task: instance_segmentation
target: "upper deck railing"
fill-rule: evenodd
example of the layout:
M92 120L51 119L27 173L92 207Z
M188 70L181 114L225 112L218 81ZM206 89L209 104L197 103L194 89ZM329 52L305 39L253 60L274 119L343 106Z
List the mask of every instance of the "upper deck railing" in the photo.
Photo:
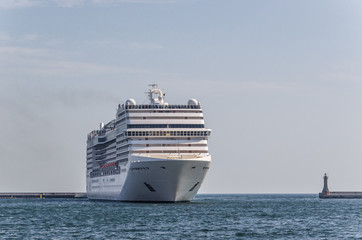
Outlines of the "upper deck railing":
M119 108L126 109L201 109L201 108L200 104L196 105L166 105L168 104L161 105L147 104L135 105L131 105L121 104L120 103Z
M89 133L87 137L88 142L89 141L93 139L94 137L98 136L102 136L111 131L115 129L115 120L111 120L110 122L104 125L102 122L100 125L100 130L94 130Z
M152 112L166 112L175 111L177 109L188 109L187 111L179 111L177 112L196 113L202 113L202 110L194 111L189 111L189 109L197 109L201 109L200 103L195 99L190 99L187 104L179 105L171 105L165 102L164 99L165 94L163 90L159 89L157 84L152 84L148 86L153 87L147 92L149 99L149 104L141 104L137 105L135 100L131 98L127 100L124 104L119 104L117 114L118 119L117 119L113 120L105 125L102 122L100 125L100 130L94 130L88 134L88 141L92 140L95 136L103 136L110 131L114 130L116 125L116 120L120 122L120 121L124 121L125 117L119 119L129 111L126 110L134 110L138 109L145 110L150 110L159 109ZM151 112L149 111L136 111L139 112ZM103 138L97 140L103 140ZM166 109L168 110L161 110Z

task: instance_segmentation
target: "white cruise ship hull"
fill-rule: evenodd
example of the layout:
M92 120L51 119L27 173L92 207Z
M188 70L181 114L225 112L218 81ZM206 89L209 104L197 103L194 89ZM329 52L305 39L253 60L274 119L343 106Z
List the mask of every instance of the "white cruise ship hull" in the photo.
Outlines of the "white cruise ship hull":
M171 202L188 201L192 200L198 191L205 177L210 165L211 158L209 155L201 158L185 159L175 159L155 158L136 156L132 156L130 162L127 166L125 171L118 175L96 177L98 181L91 183L90 191L88 191L88 197L91 199L124 201L155 202Z
M169 104L164 101L165 94L156 84L152 84L148 92L149 104L136 104L135 99L129 99L123 104L119 104L117 110L115 118L106 124L101 123L99 130L93 130L87 136L86 164L87 194L90 199L126 201L168 202L191 201L197 193L208 171L211 159L207 143L212 130L206 128L202 109L200 103L194 99L187 100L187 104Z

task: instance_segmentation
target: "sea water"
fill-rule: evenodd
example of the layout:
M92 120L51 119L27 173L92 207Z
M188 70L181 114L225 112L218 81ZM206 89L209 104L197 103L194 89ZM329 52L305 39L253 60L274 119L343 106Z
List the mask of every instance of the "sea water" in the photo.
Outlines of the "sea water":
M362 239L362 199L319 199L317 195L266 195L262 194L242 195L221 195L200 194L190 203L131 203L104 201L92 201L84 199L0 199L0 239Z

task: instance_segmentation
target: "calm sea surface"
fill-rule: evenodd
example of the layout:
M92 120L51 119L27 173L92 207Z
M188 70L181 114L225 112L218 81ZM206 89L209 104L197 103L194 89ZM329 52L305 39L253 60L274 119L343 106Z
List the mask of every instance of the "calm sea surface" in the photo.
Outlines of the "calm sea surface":
M206 195L200 194L190 203L165 204L143 203L102 202L98 201L61 199L0 199L0 239L362 239L362 199L320 199L315 195Z

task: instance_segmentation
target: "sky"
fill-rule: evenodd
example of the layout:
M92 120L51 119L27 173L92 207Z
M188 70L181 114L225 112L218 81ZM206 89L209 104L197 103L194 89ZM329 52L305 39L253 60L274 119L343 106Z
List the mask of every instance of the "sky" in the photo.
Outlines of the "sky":
M0 0L0 192L35 191L85 191L86 137L91 130L98 128L100 122L107 122L115 118L117 105L132 97L139 103L147 103L148 84L157 83L166 93L166 102L182 105L193 97L202 103L206 127L213 130L208 144L213 163L199 193L319 193L323 188L323 173L329 174L329 190L362 191L362 49L362 2L358 0L290 1L286 0L46 0Z

